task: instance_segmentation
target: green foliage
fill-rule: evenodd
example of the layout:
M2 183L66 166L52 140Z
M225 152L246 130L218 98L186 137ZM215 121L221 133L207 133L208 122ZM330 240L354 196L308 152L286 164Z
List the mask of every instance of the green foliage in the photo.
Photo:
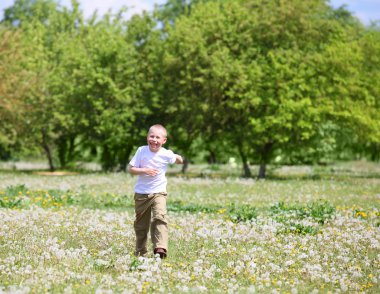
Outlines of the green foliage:
M6 196L13 197L19 196L23 194L25 194L28 189L27 188L24 184L19 184L21 185L10 186L6 187L5 194Z
M111 193L103 193L99 195L84 193L75 193L71 191L65 191L56 189L46 190L30 190L24 185L17 185L15 186L8 186L3 193L0 190L0 203L1 207L12 208L28 208L33 205L39 206L45 208L53 207L54 208L58 208L62 206L68 206L75 205L83 208L104 209L123 209L133 207L133 199L124 195L118 195Z
M12 6L4 10L4 17L3 22L7 24L8 23L14 26L18 26L22 27L26 23L36 21L43 23L48 22L52 11L57 11L59 7L56 1L50 0L36 0L32 1L26 0L16 0Z
M350 131L362 124L367 128L377 120L365 119L361 112L365 109L371 110L370 105L357 102L357 96L365 90L357 84L358 76L356 69L361 65L361 55L353 36L359 38L363 32L362 25L336 13L322 1L260 1L255 4L251 1L233 1L211 2L192 6L191 14L177 19L175 26L168 30L167 67L168 84L166 93L173 108L169 114L176 121L192 113L192 120L185 127L190 138L200 135L196 130L201 130L206 143L225 139L237 149L244 163L250 158L262 164L269 163L280 150L286 154L296 149L315 148L318 152L310 150L308 156L318 158L328 144L321 144L335 139L335 133L320 131L321 122L328 124L336 120ZM358 111L355 117L344 116L348 111ZM376 126L369 133L376 135Z
M306 210L304 210L303 218L304 217L311 217L318 222L318 223L323 224L329 219L333 218L335 214L336 210L335 207L330 204L326 201L323 201L319 202L314 202L308 205Z
M286 224L285 226L279 229L278 229L277 233L280 234L290 234L311 235L315 235L321 230L317 227L315 227L301 224L292 222L288 222L290 223L283 223Z
M304 219L309 218L318 223L322 225L326 223L330 219L334 217L336 211L335 207L330 204L326 201L317 201L308 204L305 206L299 204L295 205L287 206L284 202L280 202L274 205L270 208L271 212L276 218L279 222L286 221L290 218L289 217L301 220Z
M7 197L3 197L1 198L0 199L0 207L4 208L8 208L13 209L20 206L21 202L21 199L8 199Z
M168 211L179 212L190 212L194 213L195 212L214 213L218 211L218 209L222 209L218 206L207 205L191 204L185 204L181 201L172 201L167 203L167 207Z
M24 185L17 185L15 186L8 186L5 191L0 193L0 203L1 207L14 209L17 208L27 208L33 205L36 205L45 208L58 208L62 206L69 206L75 204L74 195L70 191L52 190L35 190L37 191L30 190Z
M169 211L180 212L188 212L197 213L195 212L210 213L225 214L228 219L236 223L250 221L257 217L257 212L255 208L248 205L238 205L234 203L227 205L225 208L221 206L213 205L186 204L184 204L180 201L174 201L167 203L167 208Z
M317 234L320 230L322 225L335 216L336 211L335 207L330 204L326 201L318 201L303 205L298 204L292 205L287 205L283 202L280 202L270 207L270 211L276 221L282 225L277 230L277 234L299 234L304 235L308 234L313 235ZM316 222L316 225L307 223L303 223L303 220Z
M133 198L129 197L126 195L119 195L112 193L93 194L87 193L81 193L75 197L76 204L80 206L85 208L102 209L122 209L129 208L134 206Z
M4 14L0 31L0 155L6 158L25 149L32 151L43 149L49 161L50 169L54 169L58 159L60 167L71 167L74 161L87 159L100 161L104 170L124 170L133 151L138 145L145 144L145 134L149 125L159 122L168 126L170 146L190 160L201 152L208 152L211 163L230 156L240 156L246 176L250 176L249 162L261 164L260 175L264 177L265 165L278 158L288 163L326 163L337 159L363 157L378 160L380 155L379 79L380 31L376 25L366 28L344 8L332 9L324 0L255 1L227 0L223 1L199 0L186 1L172 0L158 7L153 14L136 15L127 21L122 20L121 13L85 20L78 1L73 1L71 10L52 0L17 0Z
M18 152L23 149L22 138L25 134L25 120L26 104L23 98L28 91L32 90L29 84L34 82L33 73L26 71L23 67L26 57L31 51L23 44L21 31L15 31L2 26L0 28L0 118L0 159L8 159L13 153Z
M236 223L250 221L256 218L257 216L257 212L255 207L252 207L248 205L239 205L233 204L228 208L227 212L231 220Z
M134 256L133 255L132 260L129 267L130 271L134 271L137 270L140 265L142 265L142 262L138 259L139 258Z
M0 193L0 207L13 209L21 206L21 201L23 200L19 197L27 190L25 186L26 185L18 185L14 186L10 186L6 188L5 193Z

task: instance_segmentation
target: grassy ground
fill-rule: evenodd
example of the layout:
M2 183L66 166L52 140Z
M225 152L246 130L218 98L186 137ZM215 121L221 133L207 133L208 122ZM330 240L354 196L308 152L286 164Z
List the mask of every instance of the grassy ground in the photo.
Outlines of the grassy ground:
M176 166L168 171L168 207L170 219L170 257L162 262L151 255L147 258L136 258L132 255L134 244L133 219L133 188L136 178L123 173L112 173L53 174L30 171L0 171L0 291L8 292L99 293L191 292L224 293L270 292L291 293L361 292L376 293L380 291L380 165L363 162L354 162L321 167L270 167L267 180L243 179L238 177L240 169L229 166L191 166L187 175L182 175Z

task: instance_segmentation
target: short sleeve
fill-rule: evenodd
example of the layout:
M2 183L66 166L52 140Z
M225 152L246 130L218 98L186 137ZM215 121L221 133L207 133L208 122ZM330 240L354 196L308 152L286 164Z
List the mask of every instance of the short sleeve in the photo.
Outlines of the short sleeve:
M135 154L129 163L130 166L131 164L131 166L140 168L141 158L142 149L143 148L139 147Z
M168 149L169 157L169 162L170 164L174 164L176 161L176 156L173 151L169 150Z

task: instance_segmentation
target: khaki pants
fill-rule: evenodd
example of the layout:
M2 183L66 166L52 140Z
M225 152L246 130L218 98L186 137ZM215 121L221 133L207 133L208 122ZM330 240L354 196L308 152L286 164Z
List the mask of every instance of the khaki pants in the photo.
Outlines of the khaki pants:
M153 248L162 248L166 250L168 249L168 225L166 205L166 193L161 193L143 194L135 193L134 200L135 198L135 208L136 218L134 223L134 227L136 235L136 245L135 256L144 256L147 252L147 241L149 229L151 234L151 239L153 244Z

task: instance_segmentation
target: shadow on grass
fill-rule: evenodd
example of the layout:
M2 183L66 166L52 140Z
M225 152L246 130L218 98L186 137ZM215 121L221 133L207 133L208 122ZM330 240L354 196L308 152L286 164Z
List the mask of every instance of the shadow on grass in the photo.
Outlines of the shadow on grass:
M41 176L72 176L79 175L104 174L108 172L98 171L94 171L82 169L57 169L53 171L51 171L47 169L0 169L0 174L11 174L9 173L20 174L34 175Z
M206 174L194 172L188 172L184 173L178 172L171 172L166 174L169 177L175 177L189 179L214 179L218 180L235 179L245 179L268 180L279 181L298 180L302 181L303 180L307 181L314 180L312 181L329 180L343 180L355 178L362 179L380 179L380 174L373 173L367 174L355 174L357 173L349 174L345 174L327 173L321 174L287 175L281 175L268 173L264 179L260 179L256 176L249 177L245 177L241 175L235 175L220 173L208 173Z
M355 162L351 164L348 163L343 166L338 164L324 165L287 166L273 165L268 165L265 179L274 181L295 180L312 180L316 181L323 180L343 180L352 178L363 179L380 179L380 174L371 162L363 166L363 162ZM190 165L190 168L184 173L178 169L173 170L169 169L166 174L169 177L176 177L188 179L217 179L221 180L232 179L254 179L259 180L257 176L258 172L258 166L251 166L252 176L247 178L243 176L240 170L236 168L232 169L225 165L221 164L220 166L210 165ZM63 169L57 169L52 172L47 169L34 169L30 168L26 169L12 169L4 168L0 168L0 173L7 173L22 174L42 176L53 176L62 177L67 176L99 174L114 173L97 170L91 170L79 167ZM117 171L120 173L127 173L124 171Z

